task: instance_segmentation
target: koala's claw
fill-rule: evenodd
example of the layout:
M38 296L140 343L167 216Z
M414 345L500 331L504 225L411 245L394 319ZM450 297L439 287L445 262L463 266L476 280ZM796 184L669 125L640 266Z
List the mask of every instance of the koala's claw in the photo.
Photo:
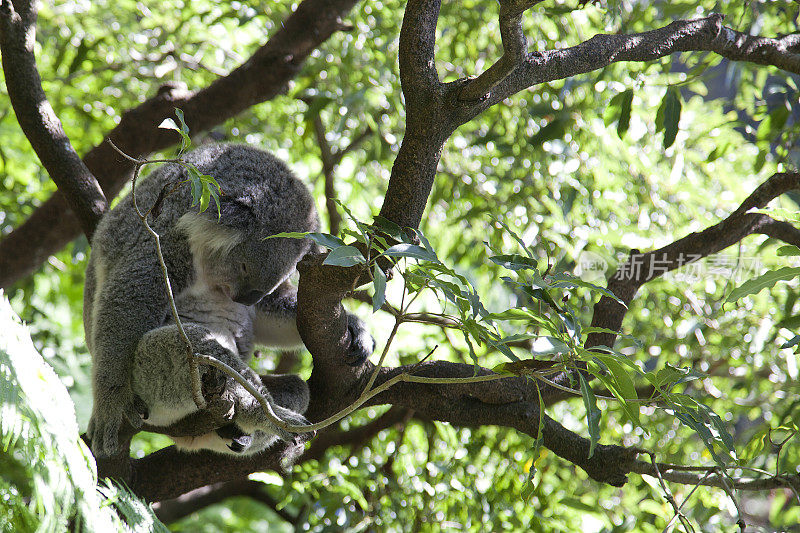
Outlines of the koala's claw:
M135 399L132 394L129 401L121 403L104 401L100 406L96 404L86 433L91 442L91 448L94 455L100 457L108 457L116 455L122 451L119 442L119 434L125 421L135 429L140 428L143 423L141 411L137 407ZM149 414L145 405L145 415ZM138 407L145 404L139 399L141 403Z
M346 363L351 366L359 366L363 364L373 352L375 346L375 342L373 338L369 333L364 323L359 318L352 314L348 314L348 330L350 334L351 341L346 358Z
M250 447L253 441L252 436L246 433L235 424L229 424L216 430L217 435L224 440L230 440L230 442L226 444L229 449L235 453L242 453Z

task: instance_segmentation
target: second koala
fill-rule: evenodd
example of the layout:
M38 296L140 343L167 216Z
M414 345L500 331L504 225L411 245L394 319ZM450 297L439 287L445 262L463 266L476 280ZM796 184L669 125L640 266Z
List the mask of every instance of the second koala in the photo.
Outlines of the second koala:
M308 386L297 377L295 391L281 402L276 403L260 377L246 364L252 353L254 308L232 301L223 292L199 283L179 295L175 301L183 327L196 353L212 356L236 370L269 400L276 415L292 425L309 424L302 415L308 404ZM138 344L134 361L132 391L148 406L147 422L157 426L168 426L197 410L191 394L190 372L187 362L185 343L176 324L169 318L169 323L146 334ZM189 450L209 449L216 452L250 454L262 451L279 438L290 441L294 436L275 426L265 415L261 404L241 385L212 367L200 365L199 370L203 383L223 382L222 398L231 402L233 411L230 424L216 431L193 437L171 437L179 448Z

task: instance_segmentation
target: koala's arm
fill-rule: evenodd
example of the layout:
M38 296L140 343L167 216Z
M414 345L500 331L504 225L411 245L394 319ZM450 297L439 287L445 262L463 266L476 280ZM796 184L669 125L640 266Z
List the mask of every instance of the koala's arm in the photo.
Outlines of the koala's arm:
M301 347L303 344L297 329L296 321L297 311L297 288L288 281L285 281L271 293L267 295L255 305L254 333L255 343L270 347L290 349ZM355 315L347 312L348 328L351 340L346 361L353 366L362 364L373 352L375 343L364 322Z
M302 347L303 343L298 332L296 324L297 304L297 288L287 280L282 283L272 292L263 297L255 306L254 329L254 343L272 348L293 349Z
M137 258L133 263L116 263L113 271L94 274L97 280L93 289L87 292L87 298L91 298L91 327L86 329L90 336L93 361L94 406L87 433L90 439L93 452L97 455L113 455L119 452L118 434L125 420L135 428L140 426L143 407L136 404L131 385L132 367L137 345L144 334L160 325L166 312L167 302L159 270L154 259ZM95 271L102 267L102 256L95 259ZM135 273L129 264L136 264Z

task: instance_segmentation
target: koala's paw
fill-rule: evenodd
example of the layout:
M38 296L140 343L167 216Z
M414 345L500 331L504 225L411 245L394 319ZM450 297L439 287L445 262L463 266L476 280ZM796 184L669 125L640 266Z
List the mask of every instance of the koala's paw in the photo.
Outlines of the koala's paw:
M347 365L358 366L362 365L373 352L376 343L370 334L364 322L356 316L352 314L348 314L348 329L351 337L351 341L346 358Z
M235 424L229 424L216 430L216 434L224 441L229 450L237 454L241 454L248 450L253 442L252 436L246 433Z
M119 435L122 425L126 422L136 429L142 426L142 420L149 416L148 408L142 400L131 392L118 389L107 389L96 395L92 414L87 431L87 435L90 440L93 454L97 457L105 457L115 455L122 451L119 442Z
M310 440L316 435L316 431L300 433L290 432L275 426L275 432L279 439L297 444L306 442ZM276 414L285 422L293 426L310 425L310 423L302 414L276 406Z

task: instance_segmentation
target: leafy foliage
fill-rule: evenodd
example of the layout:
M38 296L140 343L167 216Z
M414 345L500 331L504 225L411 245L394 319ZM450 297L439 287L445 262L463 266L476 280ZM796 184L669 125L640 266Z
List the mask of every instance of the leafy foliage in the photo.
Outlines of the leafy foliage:
M98 488L93 457L79 436L73 405L64 386L32 345L28 331L14 314L4 296L0 301L0 328L4 333L0 341L0 404L2 408L0 419L0 464L3 475L0 481L0 498L3 502L0 518L0 528L4 531L132 531L128 527L151 531L166 531L165 527L154 517L150 508L125 490L107 485ZM123 522L114 510L119 510L125 518Z

